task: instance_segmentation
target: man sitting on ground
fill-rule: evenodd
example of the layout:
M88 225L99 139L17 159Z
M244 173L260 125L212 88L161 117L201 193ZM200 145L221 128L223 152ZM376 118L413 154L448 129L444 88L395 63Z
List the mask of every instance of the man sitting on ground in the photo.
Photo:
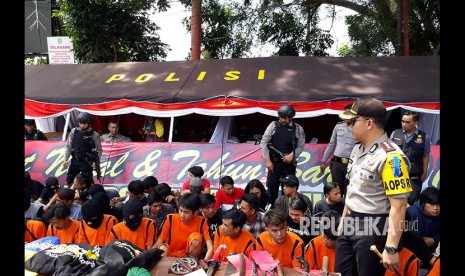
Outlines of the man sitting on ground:
M219 246L223 246L224 248L220 257L221 261L227 262L227 256L242 253L250 259L252 259L251 250L257 250L255 238L247 230L243 229L246 219L244 214L239 209L231 209L222 214L222 220L223 224L216 230L214 240L214 251L216 252Z
M185 194L179 200L179 214L169 214L163 224L162 229L157 241L153 247L161 249L165 251L167 257L182 257L186 255L190 255L196 257L201 257L204 240L207 247L207 251L204 259L209 260L213 255L213 243L209 233L208 224L205 218L194 214L198 211L200 204L200 200L198 196L193 194Z
M304 246L302 239L294 233L287 231L287 222L284 214L277 210L271 209L265 215L266 231L259 235L257 239L257 242L263 250L268 251L274 259L279 260L281 266L289 268L302 268L300 263L296 260L299 257L303 258Z

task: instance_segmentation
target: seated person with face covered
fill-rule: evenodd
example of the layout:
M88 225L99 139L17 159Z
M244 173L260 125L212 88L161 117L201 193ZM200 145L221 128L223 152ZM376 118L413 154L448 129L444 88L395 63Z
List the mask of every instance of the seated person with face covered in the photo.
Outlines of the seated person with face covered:
M140 200L136 200L131 198L123 205L123 221L113 226L106 240L106 244L116 239L123 239L129 241L143 250L152 248L153 244L155 243L158 231L155 220L143 217L143 204Z
M83 218L80 223L77 241L79 243L86 243L94 246L98 245L103 246L106 244L106 240L109 234L112 227L118 223L117 219L113 215L104 214L104 209L102 205L103 203L96 199L90 199L83 203L81 210Z

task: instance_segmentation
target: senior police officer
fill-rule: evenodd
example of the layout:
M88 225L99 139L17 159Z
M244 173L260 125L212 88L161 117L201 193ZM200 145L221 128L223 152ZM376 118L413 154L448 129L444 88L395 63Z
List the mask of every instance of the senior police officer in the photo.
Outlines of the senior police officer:
M332 182L338 183L342 195L345 196L347 183L346 174L350 154L357 141L353 137L351 129L347 123L350 122L350 117L341 112L339 116L343 121L337 123L333 130L329 143L324 152L320 167L321 174L326 168L326 164L330 156L333 155L330 165L330 170L332 178ZM345 110L350 110L351 104L345 106Z
M280 182L279 179L284 178L288 175L295 175L296 171L296 160L303 150L305 142L305 136L304 129L298 124L292 121L296 113L295 109L290 105L286 105L279 106L278 113L279 120L270 123L266 129L261 140L260 144L262 156L265 161L268 172L266 184L270 194L269 202L273 204L278 196Z
M79 114L77 118L80 126L72 129L65 145L65 156L63 165L62 166L64 170L68 168L68 172L66 180L69 187L72 185L75 177L78 173L83 172L87 173L91 175L96 162L92 156L94 150L98 153L98 159L100 160L102 153L102 148L99 134L90 127L93 116L86 112L84 112ZM71 154L71 157L69 168L68 167L68 160Z
M340 235L336 243L336 251L335 270L345 276L356 275L353 269L357 271L358 275L384 275L386 269L399 270L399 254L397 250L402 233L407 204L407 199L412 189L408 173L410 164L408 159L398 146L391 142L384 130L386 119L386 110L381 101L373 98L364 98L356 100L349 111L344 112L349 117L354 138L360 142L352 150L347 171L349 182L347 189L345 205L341 223L338 229ZM370 251L370 245L375 245L382 254L382 263L377 255Z
M410 195L408 202L411 205L420 198L420 194L423 182L426 178L429 161L430 146L431 144L429 136L423 131L417 128L417 126L419 119L419 114L414 111L407 111L403 113L401 121L402 128L393 131L390 138L396 144L403 150L411 163L411 168L409 172L410 179L412 183L413 192Z

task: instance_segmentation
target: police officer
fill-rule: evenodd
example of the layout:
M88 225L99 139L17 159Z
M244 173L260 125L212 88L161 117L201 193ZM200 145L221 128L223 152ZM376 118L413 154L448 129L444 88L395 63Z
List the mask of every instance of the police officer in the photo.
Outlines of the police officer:
M63 169L68 169L67 179L66 180L69 187L72 185L75 177L79 172L85 172L92 176L92 171L95 166L95 162L92 156L93 151L97 151L99 160L100 160L102 152L101 140L99 134L90 127L93 116L86 112L84 112L79 114L77 118L79 123L79 127L76 127L71 130L70 134L65 146L65 156L63 165ZM71 154L71 157L69 168L68 167L68 160Z
M31 119L25 119L24 128L25 126L25 140L48 140L42 131L41 131L37 129L36 128L35 120Z
M419 114L414 111L407 111L403 113L401 121L402 128L393 131L390 137L392 141L400 147L409 159L412 167L409 173L412 184L413 191L408 200L409 205L413 205L413 203L419 199L423 181L426 179L429 162L429 156L431 143L429 137L425 132L418 129L417 126L419 119Z
M385 274L385 269L399 270L399 257L398 248L403 228L407 204L407 199L412 189L408 172L411 163L398 146L391 142L384 130L386 119L386 110L381 101L373 98L356 99L350 110L345 112L350 120L353 136L360 144L355 145L350 156L347 172L349 183L347 187L345 204L341 222L338 229L339 235L336 244L335 270L345 276L356 275L352 268L360 275L376 276ZM376 254L370 251L371 245L375 245L382 254L382 263Z
M337 123L333 130L328 146L324 152L320 167L321 174L325 171L327 162L330 156L333 155L330 165L330 170L332 178L332 182L338 183L342 195L345 196L347 183L346 174L350 154L356 142L356 141L353 137L352 132L347 123L350 121L350 116L344 115L344 112L340 112L339 116L343 121ZM345 107L345 111L351 109L351 103Z
M266 184L270 194L269 202L273 204L277 198L280 184L279 179L284 178L288 175L295 175L296 171L296 160L303 150L305 142L305 134L303 128L292 120L296 113L294 108L290 105L282 105L278 110L278 121L274 121L269 124L264 133L260 143L262 156L265 161L268 172Z

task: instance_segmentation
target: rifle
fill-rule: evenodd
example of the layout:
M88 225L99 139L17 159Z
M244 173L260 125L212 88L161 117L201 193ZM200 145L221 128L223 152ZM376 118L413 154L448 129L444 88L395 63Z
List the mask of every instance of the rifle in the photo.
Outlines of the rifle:
M93 148L91 152L91 161L96 165L92 167L95 169L97 175L97 179L99 180L100 183L101 177L100 160L97 149L95 148Z
M272 150L282 158L284 158L285 154L280 151L273 146L272 145L271 143L268 143L268 148ZM295 157L292 162L293 165L297 166L297 162Z

